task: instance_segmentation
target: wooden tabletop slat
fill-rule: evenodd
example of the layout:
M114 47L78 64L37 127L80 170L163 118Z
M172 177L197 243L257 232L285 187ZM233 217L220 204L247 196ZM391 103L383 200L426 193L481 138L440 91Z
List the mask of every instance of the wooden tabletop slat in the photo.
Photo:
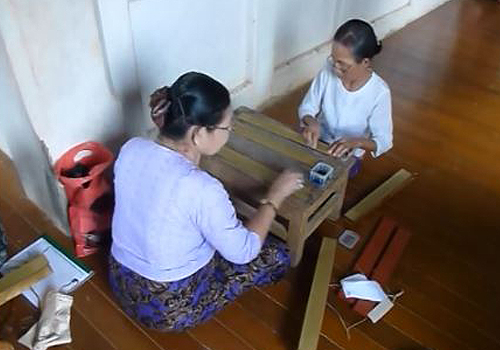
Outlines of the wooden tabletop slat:
M261 113L257 113L246 107L240 107L234 112L237 119L271 132L275 134L300 144L306 146L305 139L288 125L282 123ZM319 141L318 144L317 150L326 154L328 147L326 143Z

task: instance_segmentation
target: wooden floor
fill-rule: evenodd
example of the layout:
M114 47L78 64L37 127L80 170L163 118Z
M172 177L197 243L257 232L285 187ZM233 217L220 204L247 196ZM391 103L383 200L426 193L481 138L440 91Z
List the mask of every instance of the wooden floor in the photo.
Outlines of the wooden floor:
M365 323L354 329L348 341L334 311L326 309L319 346L320 350L412 350L421 349L450 350L477 349L481 350L500 349L500 281L497 276L500 265L500 146L500 5L490 0L453 0L389 37L375 63L376 69L392 88L395 131L395 148L381 159L364 161L361 174L349 183L346 202L347 209L401 167L419 173L416 180L382 207L354 225L342 220L337 223L325 223L310 240L302 264L277 285L248 292L208 323L182 334L164 334L146 331L135 325L116 307L106 282L105 263L101 255L85 259L97 272L93 279L77 291L78 307L73 309L72 328L75 341L67 349L267 350L290 350L296 347L320 235L337 236L344 226L357 230L366 240L382 214L392 215L414 233L389 287L391 291L405 290L394 309L378 324ZM0 176L0 215L6 229L16 234L10 245L17 249L42 232L48 232L70 246L37 208L20 195L15 175L10 172L8 160L2 158ZM8 325L31 323L26 306L19 297L0 313L0 337L13 338L21 329ZM266 109L266 113L285 122L294 123L297 106L305 89L301 89ZM341 276L348 271L359 251L350 252L338 249L334 275ZM332 296L329 301L338 308L349 323L360 319Z

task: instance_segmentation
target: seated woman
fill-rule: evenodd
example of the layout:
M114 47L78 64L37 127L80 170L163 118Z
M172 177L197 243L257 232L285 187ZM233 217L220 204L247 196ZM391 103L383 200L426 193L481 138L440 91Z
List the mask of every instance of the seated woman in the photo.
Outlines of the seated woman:
M351 177L356 174L360 166L360 160L366 151L370 151L373 157L378 157L392 147L392 131L391 98L389 87L382 78L372 70L371 60L381 49L381 45L377 40L373 28L366 22L355 19L347 22L338 28L334 36L331 54L326 64L314 79L298 110L303 135L310 146L316 148L319 139L331 145L328 152L336 157L343 157L352 154L358 159L351 170Z
M194 326L207 319L252 286L269 284L281 278L290 265L287 245L267 234L278 208L289 195L303 186L302 174L285 171L273 183L253 218L245 225L238 219L227 192L219 181L198 167L201 156L216 154L227 141L232 128L232 112L229 92L223 85L204 74L192 72L183 75L170 87L161 88L152 95L150 104L152 117L161 132L156 141L134 137L122 147L115 165L115 185L116 201L113 219L109 277L112 289L123 309L144 326L161 331L178 331Z

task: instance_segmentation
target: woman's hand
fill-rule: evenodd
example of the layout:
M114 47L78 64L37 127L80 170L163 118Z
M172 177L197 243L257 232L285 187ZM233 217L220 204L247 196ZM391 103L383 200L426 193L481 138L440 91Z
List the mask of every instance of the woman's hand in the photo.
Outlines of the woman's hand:
M334 157L338 158L347 156L354 148L359 147L359 143L357 139L355 138L342 138L339 140L334 142L330 145L328 149L328 153Z
M268 193L267 199L271 201L275 206L280 207L283 201L289 196L296 191L304 187L304 181L303 174L299 172L288 170L284 170L276 179L271 186Z
M367 151L373 151L376 149L376 145L374 141L367 138L357 137L352 137L350 138L342 138L334 142L329 146L328 153L337 158L343 157L347 157L355 148L361 148Z
M303 119L303 124L304 122L305 126L302 132L302 134L307 143L308 147L316 148L320 135L320 125L318 121L314 118L311 116L305 116Z
M304 186L304 182L302 173L289 170L285 170L275 179L268 192L266 199L272 205L261 205L254 216L249 220L245 226L250 230L258 234L262 242L264 242L270 229L272 223L277 213L276 211L287 197Z

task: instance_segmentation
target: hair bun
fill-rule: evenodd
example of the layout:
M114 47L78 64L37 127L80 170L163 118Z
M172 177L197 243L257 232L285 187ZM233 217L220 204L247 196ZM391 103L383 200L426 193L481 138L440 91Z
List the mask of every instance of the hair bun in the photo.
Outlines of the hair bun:
M382 48L382 42L379 40L377 43L375 50L375 55L381 52Z
M170 105L171 101L171 92L169 86L164 86L156 90L151 94L150 99L149 106L151 110L151 117L154 123L161 129L165 122L165 114Z
M153 109L163 100L168 101L172 100L171 99L170 87L166 86L162 86L164 87L159 88L153 92L150 96L150 98L149 107Z

